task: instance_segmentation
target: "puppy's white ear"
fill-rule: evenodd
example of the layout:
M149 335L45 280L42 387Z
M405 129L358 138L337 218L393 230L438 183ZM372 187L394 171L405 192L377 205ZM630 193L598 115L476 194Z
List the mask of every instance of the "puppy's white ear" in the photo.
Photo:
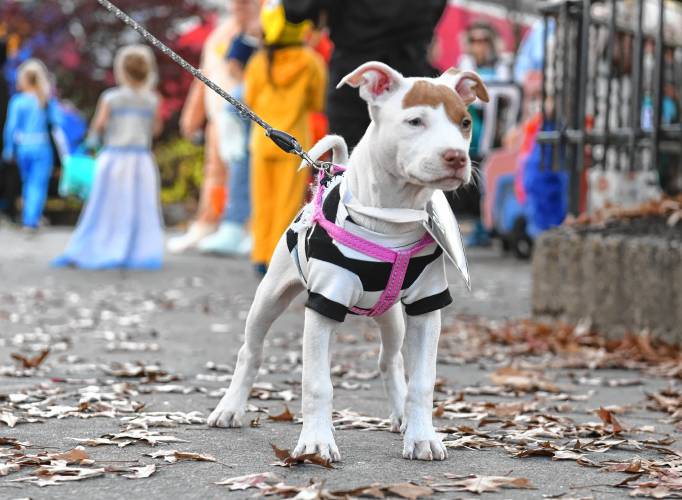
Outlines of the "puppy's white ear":
M369 103L375 103L382 98L387 96L399 87L403 79L401 74L384 63L373 61L362 64L355 70L344 77L337 86L338 89L345 84L359 89L360 96Z
M462 98L467 105L473 103L478 98L484 102L488 102L489 98L486 86L480 76L476 73L472 71L459 71L451 67L443 76L449 77L455 90Z

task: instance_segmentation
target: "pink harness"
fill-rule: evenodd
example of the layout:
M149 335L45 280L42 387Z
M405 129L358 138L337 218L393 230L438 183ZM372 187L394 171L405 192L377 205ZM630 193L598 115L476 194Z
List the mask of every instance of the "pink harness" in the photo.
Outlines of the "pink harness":
M407 250L397 251L374 243L351 233L326 218L323 212L323 197L324 187L322 183L325 173L321 171L318 180L318 189L314 201L313 222L321 226L332 239L347 247L354 249L378 260L392 264L389 280L379 299L372 309L363 309L351 306L350 311L356 314L366 316L377 316L383 314L395 304L399 297L410 259L435 241L428 232L416 243ZM345 171L344 167L334 165L332 175Z

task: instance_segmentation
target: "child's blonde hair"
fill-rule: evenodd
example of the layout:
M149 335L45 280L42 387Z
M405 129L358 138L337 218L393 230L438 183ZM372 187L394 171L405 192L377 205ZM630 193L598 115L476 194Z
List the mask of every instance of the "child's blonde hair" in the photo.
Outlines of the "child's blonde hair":
M157 81L157 74L155 58L151 49L144 45L130 45L122 48L117 52L114 63L114 74L117 84L150 89L156 85Z
M27 60L18 67L17 84L17 89L22 92L30 91L35 93L42 105L46 104L50 94L50 84L47 67L40 60L32 58Z

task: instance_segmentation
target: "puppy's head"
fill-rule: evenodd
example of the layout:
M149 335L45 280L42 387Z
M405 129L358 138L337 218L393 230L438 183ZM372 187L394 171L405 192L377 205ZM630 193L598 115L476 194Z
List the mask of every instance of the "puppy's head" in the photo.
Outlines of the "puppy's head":
M468 152L472 134L472 118L466 107L477 99L488 102L487 90L480 77L475 73L450 69L437 78L406 78L385 64L377 62L367 62L341 80L339 87L346 84L359 88L360 96L368 103L370 115L374 125L372 146L389 164L393 174L400 177L408 183L425 187L447 190L455 189L471 180L471 163Z

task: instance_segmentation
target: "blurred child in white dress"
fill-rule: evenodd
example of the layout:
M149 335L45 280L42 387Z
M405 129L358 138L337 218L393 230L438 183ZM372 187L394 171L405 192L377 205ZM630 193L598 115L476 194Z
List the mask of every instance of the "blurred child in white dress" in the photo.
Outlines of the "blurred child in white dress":
M97 157L95 178L90 196L65 252L54 261L54 265L73 266L90 269L122 268L145 269L159 269L163 264L163 233L159 194L159 175L151 150L152 138L161 131L162 124L158 112L160 98L154 90L157 80L155 59L151 50L143 45L131 45L120 49L115 58L114 71L118 86L105 91L100 98L87 141L91 146L102 145Z

